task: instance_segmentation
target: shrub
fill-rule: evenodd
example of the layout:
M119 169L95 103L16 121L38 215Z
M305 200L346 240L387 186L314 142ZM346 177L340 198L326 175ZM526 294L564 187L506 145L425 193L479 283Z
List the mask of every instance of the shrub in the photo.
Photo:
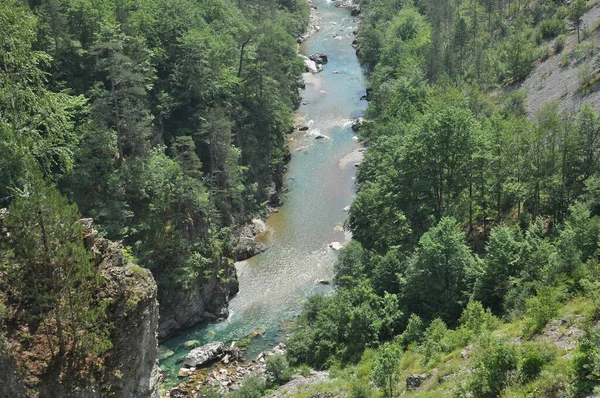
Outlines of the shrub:
M284 355L274 355L267 357L266 363L266 369L265 373L267 380L269 384L274 386L282 384L286 382L291 378L292 372L288 362Z
M555 37L560 34L565 30L566 25L564 20L560 19L547 19L540 22L539 26L539 30L541 34L544 39L549 39Z
M584 338L580 340L574 359L574 365L578 381L576 388L582 394L590 392L594 386L598 384L600 380L600 322L590 329Z
M560 308L559 295L559 289L552 287L546 286L538 289L536 296L529 298L525 300L526 313L525 322L523 333L524 337L530 337L534 334L539 332L544 326L558 314L558 309Z
M423 338L425 330L425 326L423 322L419 316L415 314L411 314L407 325L403 333L397 338L398 342L406 348L412 343L420 343Z
M587 62L580 65L577 70L577 74L580 90L587 91L589 85L595 77L595 72L592 66L589 62Z
M556 54L560 54L564 48L565 42L565 36L563 35L561 35L557 37L554 43L554 49Z
M547 346L543 344L538 344L530 343L522 346L522 354L519 368L522 379L525 383L531 381L537 378L545 364L550 363L555 355L555 352L552 347Z
M386 398L395 396L395 392L399 379L399 366L402 352L398 346L390 343L384 343L379 349L377 353L372 371L371 378L374 384L382 389Z
M370 398L374 396L374 391L369 382L358 378L353 378L350 383L349 390L349 398Z
M312 370L311 367L305 364L301 364L297 369L297 372L304 377L308 377L310 374Z
M255 374L245 377L244 382L241 388L235 391L228 394L228 397L235 398L258 398L262 397L264 392L266 388L266 382L264 378L258 375Z
M430 326L426 330L422 344L418 347L418 351L424 356L424 361L428 362L438 357L442 353L446 352L448 348L446 345L446 339L448 332L447 326L441 319L437 318L431 322Z
M489 334L485 334L474 352L473 360L474 362L469 388L475 397L482 398L494 398L500 396L501 391L512 383L517 370L518 358L515 346L498 341Z

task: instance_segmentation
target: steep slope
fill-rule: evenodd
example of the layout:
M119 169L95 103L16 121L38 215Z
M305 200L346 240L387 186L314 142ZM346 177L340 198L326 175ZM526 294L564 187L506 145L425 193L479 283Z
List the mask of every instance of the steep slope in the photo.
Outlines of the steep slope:
M97 231L92 228L92 219L83 219L79 221L85 227L84 246L92 253L94 261L103 279L102 287L95 297L98 302L108 302L106 322L112 325L110 336L112 348L105 354L101 368L47 366L41 330L35 333L24 325L9 325L6 341L0 347L0 381L0 397L94 397L153 398L158 396L159 369L157 365L157 342L156 333L158 322L157 286L150 272L132 263L125 258L120 244L98 237ZM8 237L5 230L2 238Z

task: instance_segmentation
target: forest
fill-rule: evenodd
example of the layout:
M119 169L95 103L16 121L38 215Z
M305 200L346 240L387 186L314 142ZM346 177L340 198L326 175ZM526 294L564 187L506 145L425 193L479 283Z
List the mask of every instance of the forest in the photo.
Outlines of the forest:
M336 259L333 294L310 296L290 330L286 355L267 360L266 379L252 376L232 397L260 397L290 379L293 371L328 370L337 381L316 388L305 396L394 397L400 395L434 397L587 397L600 392L600 115L586 98L599 90L598 22L586 26L583 15L597 5L592 1L518 0L361 0L356 53L367 74L369 105L358 136L366 151L357 173L357 191L345 226L354 237ZM149 282L148 269L158 285L157 299L165 316L176 309L175 294L191 298L202 286L232 284L234 230L278 203L289 153L284 136L292 128L305 66L297 53L297 42L309 25L309 5L303 0L29 0L0 0L0 370L6 366L3 354L16 351L18 371L33 398L48 380L100 380L101 395L115 395L113 383L123 378L122 369L104 366L123 359L111 350L117 341L109 310L116 302L106 293L117 287L93 265L99 255L84 245L91 233L82 218L93 220L98 236L118 243L130 277ZM530 93L523 85L533 69L552 57L560 57L560 68L577 68L576 92L583 104L572 110L561 99L531 106ZM138 285L123 303L123 318L134 317L136 305L149 299Z
M582 16L594 5L583 0L566 3L555 1L510 1L364 0L360 2L363 17L358 34L358 57L368 72L371 100L359 135L367 150L358 170L358 192L346 221L354 240L342 251L335 266L335 294L309 298L288 342L288 359L292 365L307 364L318 369L329 369L347 383L340 388L352 397L391 396L464 396L485 397L508 396L549 397L587 396L600 390L600 324L600 267L598 255L600 232L600 118L589 103L574 110L562 108L559 101L548 101L535 113L528 112L528 92L519 86L535 66L552 56L562 56L562 66L578 65L578 91L582 96L597 90L596 25L584 27ZM573 353L562 357L553 345L538 339L546 324L573 309L584 334ZM410 392L399 377L432 378L427 391ZM575 321L567 316L564 327L569 328Z
M298 91L304 66L296 53L296 41L308 24L308 5L300 0L226 2L219 0L93 0L1 0L0 9L0 199L2 235L0 257L0 331L11 339L19 335L18 351L37 350L39 358L19 364L29 387L34 389L45 369L82 363L101 366L102 355L111 348L111 325L106 322L105 308L112 303L98 298L105 286L83 245L83 227L75 222L82 217L93 218L99 237L121 242L125 258L151 271L158 284L158 300L166 315L173 304L168 299L172 291L190 294L211 279L226 285L233 262L231 235L240 225L277 204L289 155L283 138L292 125L292 112L300 102ZM31 336L45 335L42 347L31 343Z

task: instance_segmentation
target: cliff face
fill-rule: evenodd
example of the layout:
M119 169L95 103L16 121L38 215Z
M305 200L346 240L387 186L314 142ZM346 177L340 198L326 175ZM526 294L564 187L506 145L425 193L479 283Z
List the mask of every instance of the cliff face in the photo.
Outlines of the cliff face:
M201 322L228 318L228 299L239 290L235 267L231 262L223 265L215 264L209 278L197 281L190 290L171 291L165 290L159 292L159 300L162 308L158 336L159 340L163 340L180 330Z
M10 335L4 345L0 342L0 398L41 397L56 397L97 398L109 396L123 398L158 398L159 369L157 365L157 341L156 334L158 323L157 286L150 272L130 262L123 256L121 245L98 237L90 219L84 219L79 221L85 228L85 246L92 253L96 265L105 282L97 295L98 301L108 300L107 314L109 322L114 326L111 330L112 347L105 355L102 370L88 373L79 368L69 367L41 369L37 372L31 372L36 359L31 357L31 353L19 349L18 334ZM35 392L31 386L34 377Z
M110 391L114 397L151 398L158 397L158 388L159 370L157 364L157 341L156 334L159 316L157 297L157 286L150 271L129 262L123 257L121 245L98 237L95 230L91 229L91 219L81 220L86 228L87 235L85 239L86 247L93 253L96 264L105 281L101 294L105 298L110 299L111 303L107 309L109 319L114 325L111 335L113 347L107 355L105 380L110 384Z

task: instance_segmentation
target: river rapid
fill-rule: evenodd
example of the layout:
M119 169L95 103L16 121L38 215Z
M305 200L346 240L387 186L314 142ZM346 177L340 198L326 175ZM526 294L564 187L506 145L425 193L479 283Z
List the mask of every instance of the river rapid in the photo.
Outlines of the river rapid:
M264 334L252 340L248 346L247 357L251 359L262 350L271 348L285 337L286 323L298 315L306 298L317 293L328 294L331 287L317 284L316 280L332 280L333 266L338 253L328 247L331 242L345 243L350 237L341 228L348 213L343 209L350 204L354 196L355 164L360 161L360 146L351 127L351 121L364 113L367 103L359 98L365 94L365 78L351 44L358 24L348 8L335 8L333 2L326 0L313 0L316 10L316 24L321 28L300 46L300 53L307 55L318 52L327 54L329 58L324 70L317 74L304 74L306 89L300 93L307 104L300 107L297 114L298 124L309 126L309 131L290 133L288 141L292 156L286 177L288 191L283 197L283 204L277 213L272 213L265 222L272 231L268 238L269 250L251 259L235 264L238 273L240 292L229 301L230 317L222 322L190 328L164 343L162 350L171 350L175 354L160 362L160 367L167 372L167 386L176 383L180 360L190 349L185 346L185 341L196 340L201 344L213 341L227 342L243 338L255 330L264 330ZM323 139L315 139L318 134L325 135Z

